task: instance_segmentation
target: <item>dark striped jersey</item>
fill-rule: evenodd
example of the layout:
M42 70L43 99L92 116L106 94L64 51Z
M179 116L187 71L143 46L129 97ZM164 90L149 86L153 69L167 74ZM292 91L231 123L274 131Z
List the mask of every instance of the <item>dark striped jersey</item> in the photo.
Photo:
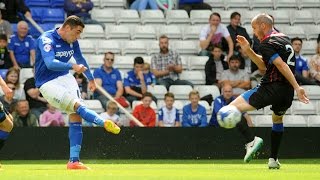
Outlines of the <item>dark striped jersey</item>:
M281 33L274 31L272 33L264 37L261 42L259 49L261 53L262 57L263 60L267 69L266 72L261 81L261 84L273 82L288 82L287 80L281 73L273 63L273 62L277 57L281 57L281 58L289 67L291 69L292 73L294 73L295 65L295 61L296 61L293 48L292 47L289 37Z

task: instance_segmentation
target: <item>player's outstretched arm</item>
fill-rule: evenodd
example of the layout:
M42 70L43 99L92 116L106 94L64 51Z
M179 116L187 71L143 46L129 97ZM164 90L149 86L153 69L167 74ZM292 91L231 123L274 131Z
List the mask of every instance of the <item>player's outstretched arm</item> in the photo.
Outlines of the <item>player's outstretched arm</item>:
M1 76L0 77L0 85L5 95L6 94L13 93L12 91L7 85Z
M281 73L289 82L292 85L296 92L299 100L302 102L307 104L309 101L305 92L303 88L299 86L299 85L296 80L292 72L289 67L281 58L282 57L277 57L273 62L273 63Z
M238 35L236 40L239 44L241 48L242 49L246 52L250 59L257 65L259 70L264 71L266 70L266 67L261 57L261 56L258 55L250 48L250 44L245 37Z

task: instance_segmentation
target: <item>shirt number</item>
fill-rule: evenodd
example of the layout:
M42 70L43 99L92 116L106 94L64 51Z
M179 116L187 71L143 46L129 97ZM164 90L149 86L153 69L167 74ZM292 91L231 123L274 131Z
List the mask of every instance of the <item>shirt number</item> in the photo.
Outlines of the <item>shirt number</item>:
M295 66L295 62L293 61L291 61L291 60L294 55L294 51L292 46L288 44L285 46L287 51L290 50L291 52L287 60L287 64L293 66Z

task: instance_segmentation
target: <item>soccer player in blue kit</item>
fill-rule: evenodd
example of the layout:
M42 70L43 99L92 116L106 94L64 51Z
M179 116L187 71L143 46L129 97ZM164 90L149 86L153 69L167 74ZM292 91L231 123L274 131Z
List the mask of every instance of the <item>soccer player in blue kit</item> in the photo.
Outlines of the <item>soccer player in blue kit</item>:
M99 126L103 126L109 132L116 134L120 133L120 128L110 120L104 120L95 112L89 109L83 104L83 100L81 98L81 94L76 81L72 74L69 73L69 70L73 70L78 73L84 73L89 81L88 87L93 92L96 88L94 78L86 61L82 55L77 39L79 39L84 27L83 22L76 16L69 16L65 21L61 27L56 29L45 32L37 39L36 44L35 76L36 84L43 96L50 104L64 111L69 114L69 131L70 153L70 158L67 164L67 169L89 169L88 167L81 163L79 157L81 149L82 139L82 127L81 123L82 119ZM76 61L76 63L69 62L72 55Z
M250 47L249 42L242 36L237 36L237 41L243 50L248 54L250 59L258 66L259 70L266 72L258 86L246 92L239 96L232 102L230 104L235 106L242 112L258 109L271 105L271 110L273 111L272 118L273 124L271 134L271 152L269 158L268 167L271 169L280 169L280 164L278 160L278 152L284 129L283 124L283 117L287 110L291 106L295 90L299 100L304 103L308 103L309 101L303 88L297 83L293 74L295 69L295 60L294 51L291 45L290 39L285 35L274 30L272 18L266 14L258 14L251 22L254 34L257 36L261 43L259 47L262 56L257 55ZM258 149L254 141L250 146L246 146L252 156Z

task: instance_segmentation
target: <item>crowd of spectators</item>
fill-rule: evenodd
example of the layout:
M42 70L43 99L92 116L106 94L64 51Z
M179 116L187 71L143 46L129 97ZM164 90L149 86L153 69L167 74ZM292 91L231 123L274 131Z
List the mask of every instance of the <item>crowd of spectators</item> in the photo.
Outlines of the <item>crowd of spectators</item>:
M106 52L101 60L101 66L95 69L93 73L97 84L103 87L118 103L127 108L132 107L133 115L146 126L153 127L157 125L161 127L193 127L218 126L215 116L218 110L229 103L238 95L258 84L264 73L258 70L255 65L241 49L236 40L237 35L243 36L250 42L255 52L259 55L259 40L255 37L250 37L245 28L241 26L241 13L234 11L230 16L230 22L227 26L221 23L221 17L219 13L215 12L208 17L208 24L204 26L199 33L199 56L208 56L208 60L204 66L205 80L205 85L214 85L220 88L221 95L214 99L211 120L207 121L206 108L199 103L202 96L199 92L194 90L189 93L189 102L180 110L174 107L175 95L169 92L164 96L165 105L157 111L151 106L152 102L157 103L157 98L149 92L148 86L163 85L169 91L171 85L187 85L194 86L190 81L179 78L183 70L181 57L178 51L169 48L169 38L165 35L159 36L159 52L152 55L150 64L141 56L135 56L133 64L133 68L122 75L119 69L113 67L117 55L112 52ZM29 33L29 26L24 17L33 18L30 9L25 5L24 0L0 1L0 69L7 69L6 74L4 78L8 85L14 92L12 96L4 95L0 96L0 100L8 111L12 113L15 126L65 126L66 121L62 113L47 103L35 85L34 76L20 83L20 69L25 68L32 68L35 60L35 43L33 38ZM318 36L316 54L309 59L300 54L303 46L303 39L296 37L291 40L296 59L295 70L295 77L300 85L320 85L320 35ZM170 0L136 0L129 2L129 7L139 11L145 9L159 9L164 11L172 9L183 9L190 15L190 10L207 9L211 11L212 7L201 0L179 0L176 5ZM107 119L111 119L120 126L125 124L119 115L119 110L116 103L109 101L101 92L95 91L92 95L88 90L88 83L84 75L75 73L74 76L79 86L81 99L96 99L100 101L105 111L100 115ZM85 24L99 24L105 29L103 24L91 18L90 12L94 6L92 0L66 0L63 5L67 16L74 15L81 17ZM11 23L17 23L17 32L13 33ZM248 125L253 126L249 115L245 114ZM133 102L137 100L143 102L133 107ZM136 126L131 121L130 126Z

